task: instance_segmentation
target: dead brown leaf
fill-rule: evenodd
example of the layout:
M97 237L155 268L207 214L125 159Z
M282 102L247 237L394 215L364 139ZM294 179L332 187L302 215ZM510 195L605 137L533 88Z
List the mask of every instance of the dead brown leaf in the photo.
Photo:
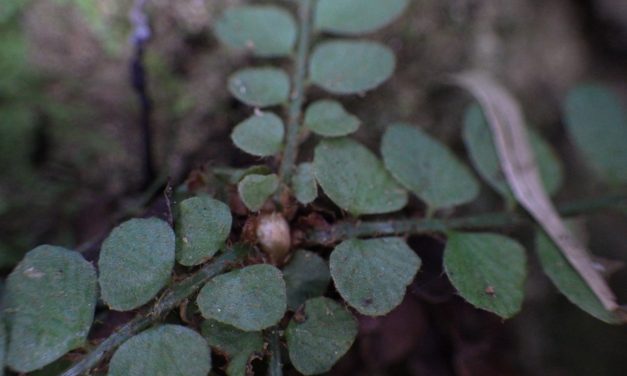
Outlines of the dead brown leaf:
M505 89L487 74L476 71L470 71L454 76L454 83L470 92L480 104L488 121L499 157L500 163L510 187L520 205L525 208L557 245L569 262L591 289L606 309L613 312L620 310L616 298L589 255L585 247L570 231L560 217L544 189L527 135L524 118L518 103Z

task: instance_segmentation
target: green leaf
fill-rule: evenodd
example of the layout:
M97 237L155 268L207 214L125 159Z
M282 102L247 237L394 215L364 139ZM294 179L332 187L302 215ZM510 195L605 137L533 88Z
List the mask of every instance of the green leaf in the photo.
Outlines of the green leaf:
M182 201L179 206L179 217L176 224L177 234L177 259L180 264L188 266L201 264L211 257L223 247L225 241L228 237L231 229L232 219L229 207L225 204L209 197L194 197Z
M314 201L318 197L317 184L315 178L313 165L310 163L301 163L297 168L292 180L292 185L296 199L302 204L306 205Z
M599 85L581 85L572 90L569 94L565 106L565 113L567 129L572 140L584 156L586 161L595 171L599 176L612 185L618 185L627 184L627 148L624 143L627 138L627 115L618 96L609 89Z
M504 318L511 317L521 310L524 292L524 283L526 276L526 257L524 249L519 243L502 235L486 233L449 233L444 255L444 267L450 280L461 296L474 306L494 313Z
M339 293L349 304L363 314L373 316L385 315L400 304L405 294L406 288L413 280L421 264L421 260L407 244L400 238L379 238L366 240L356 239L346 240L338 245L330 255L330 269L332 278Z
M561 293L567 297L569 301L596 318L605 322L616 324L620 322L616 315L606 310L590 288L550 239L546 235L544 232L538 231L536 235L536 250L542 267L544 271Z
M263 337L261 332L246 332L214 320L206 320L202 323L201 332L209 344L214 350L228 357L229 361L226 371L227 375L232 376L246 376L249 362L254 354L258 354L262 353L264 344Z
M327 137L333 137L344 136L353 133L359 128L360 120L355 116L347 112L343 106L339 102L331 100L319 100L309 105L305 113L304 121L304 125L316 134Z
M388 128L383 138L381 150L385 166L402 185L413 192L420 198L427 203L430 208L438 208L454 206L472 201L479 193L479 185L469 169L445 146L416 127L405 125L395 125Z
M97 296L96 273L92 265L82 258L79 253L59 247L44 245L31 250L8 277L5 292L5 310L9 342L5 362L13 369L19 372L29 372L45 366L71 350L83 345L93 320Z
M259 115L255 114L237 125L233 130L231 137L236 146L249 154L262 157L273 155L280 151L284 135L284 125L282 119L273 113L263 113Z
M295 22L290 14L282 8L274 6L258 5L254 6L240 6L227 9L218 20L215 27L216 35L223 44L236 49L245 49L260 57L277 57L290 55L296 40L297 30Z
M261 175L251 174L244 177L238 185L238 189L239 195L242 201L248 209L254 212L259 211L265 202L277 189L279 185L279 180L277 174L265 175Z
M289 263L283 270L284 279L286 283L287 293L287 304L289 309L295 310L308 299L324 295L330 281L330 276L329 267L324 259L312 252L304 250L297 250L293 255Z
M206 376L211 368L211 360L210 351L206 341L201 335L194 331L185 327L177 325L163 325L143 332L129 339L115 352L110 362L108 376L166 375L171 376Z
M498 155L492 139L490 128L482 112L481 108L477 105L472 105L466 110L463 131L463 138L473 164L481 177L506 200L513 203L515 200L500 166ZM534 152L540 175L545 188L550 195L556 194L563 182L563 173L561 163L552 147L536 132L528 128L529 140Z
M100 273L99 280L102 298L111 309L122 311L134 309L144 304L154 297L169 280L175 260L175 236L173 231L167 223L156 218L132 219L123 223L115 228L103 243L98 264Z
M400 15L405 9L410 1L407 0L319 0L315 10L315 27L321 30L344 35L356 35L371 32L383 27L390 23Z
M373 89L381 84L391 76L395 67L395 57L393 52L387 47L379 43L368 41L337 40L320 43L313 51L310 61L310 75L313 82L324 89L335 94L352 94L361 93Z
M234 97L246 104L257 107L266 107L281 104L287 101L290 87L289 79L286 73L282 70L269 67L263 67L261 68L248 68L237 71L229 77L228 84L229 90Z
M384 167L382 162L368 149L355 141L345 138L324 140L315 148L314 165L315 174L318 182L330 199L340 207L355 215L366 214L380 214L396 211L404 207L407 202L407 193L394 180Z
M197 302L203 317L221 322L235 327L245 331L257 331L274 325L282 318L286 308L286 287L280 271L273 266L266 264L260 264L246 267L218 276L207 283L201 290L197 298Z
M301 320L293 317L289 324L286 332L287 344L291 361L295 368L300 372L306 375L311 375L325 373L350 349L357 335L357 321L344 307L332 300L323 296L306 301L304 308L304 319Z
M273 171L267 166L265 165L254 165L247 168L237 169L239 168L222 167L214 168L213 171L216 176L220 179L230 184L236 185L246 176L251 174L255 174L264 175L269 174Z

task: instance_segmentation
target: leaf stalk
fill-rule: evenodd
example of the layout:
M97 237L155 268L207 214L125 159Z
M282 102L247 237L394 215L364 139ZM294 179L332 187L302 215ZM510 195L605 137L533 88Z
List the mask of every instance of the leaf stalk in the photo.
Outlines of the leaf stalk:
M312 30L312 6L313 2L310 0L300 0L299 5L298 14L301 27L295 60L295 66L292 80L293 86L289 103L286 142L279 170L279 174L280 178L283 183L281 190L284 191L290 183L298 153L300 127L301 125L302 110L305 99L305 91L307 71L307 63L309 54Z
M122 326L79 361L63 372L60 376L77 376L86 374L95 366L127 340L136 334L162 319L185 299L197 292L206 282L225 271L232 264L242 260L249 254L247 248L234 247L221 255L212 262L185 279L175 284L162 295L150 308Z
M413 234L412 235L440 233L444 233L451 230L476 230L513 227L534 223L532 219L527 215L520 212L496 212L453 218L416 218L382 221L367 221L351 222L347 221L339 222L326 229L313 230L306 235L305 244L314 245L318 244L330 245L346 239L362 237L372 237ZM589 213L609 209L627 206L627 195L613 195L577 200L557 206L561 216L566 217Z
M280 335L278 327L272 327L268 333L269 341L270 359L268 367L268 376L284 376L282 371L283 365L281 360Z

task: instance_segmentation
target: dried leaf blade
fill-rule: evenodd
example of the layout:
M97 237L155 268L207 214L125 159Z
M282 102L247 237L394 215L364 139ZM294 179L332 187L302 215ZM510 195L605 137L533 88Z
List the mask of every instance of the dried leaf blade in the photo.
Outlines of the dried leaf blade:
M482 107L490 125L502 168L516 199L535 219L558 246L570 263L591 288L607 310L614 311L619 309L615 296L602 276L594 267L586 249L572 234L559 216L542 185L539 172L528 141L522 113L516 100L503 88L490 77L482 73L473 71L454 76L454 81L461 87L467 90L475 97Z

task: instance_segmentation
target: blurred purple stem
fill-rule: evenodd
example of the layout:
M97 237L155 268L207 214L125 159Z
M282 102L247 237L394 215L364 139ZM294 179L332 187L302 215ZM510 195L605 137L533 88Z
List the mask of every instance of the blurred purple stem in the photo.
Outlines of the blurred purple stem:
M144 54L146 45L151 36L151 32L147 16L144 10L146 0L136 0L130 12L129 17L130 21L133 26L132 42L134 47L134 51L130 66L130 70L132 86L138 97L140 105L140 124L143 142L142 190L149 186L156 176L152 150L152 132L151 128L152 108L152 103L149 92L147 82L147 73L144 64Z

